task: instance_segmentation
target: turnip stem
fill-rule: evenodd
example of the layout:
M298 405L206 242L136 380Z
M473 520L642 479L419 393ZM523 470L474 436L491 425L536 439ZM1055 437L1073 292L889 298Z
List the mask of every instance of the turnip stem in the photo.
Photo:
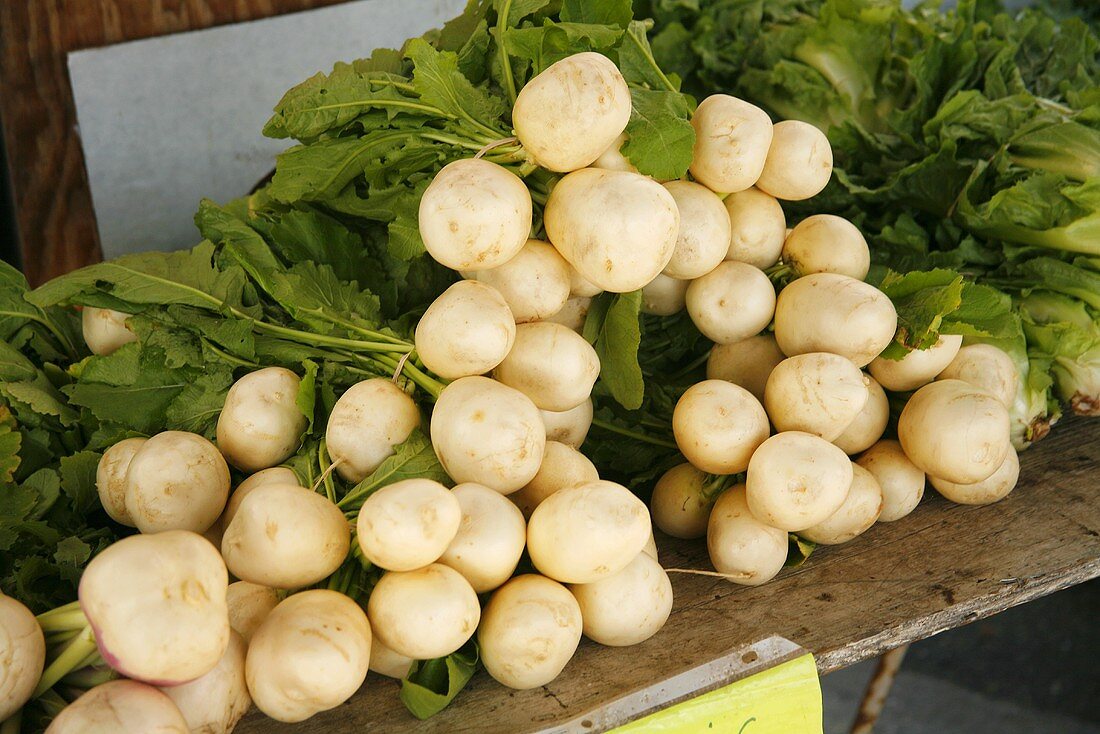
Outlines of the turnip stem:
M36 698L40 696L51 688L66 675L79 667L78 664L82 662L98 649L90 625L84 627L78 635L65 647L57 658L46 667L31 698Z
M626 428L602 419L594 418L591 424L602 429L641 441L666 448L674 449L678 448L675 442L647 435L643 433Z
M39 623L45 633L80 630L87 625L87 620L82 610L78 606L76 609L58 613L53 613L48 616L43 617L39 617Z
M79 601L74 601L47 611L37 616L37 618L40 622L44 619L56 614L70 611L76 609L80 609L80 605Z
M85 668L75 670L62 678L62 682L70 686L82 689L89 689L115 679L119 677L117 673L109 668L83 667Z

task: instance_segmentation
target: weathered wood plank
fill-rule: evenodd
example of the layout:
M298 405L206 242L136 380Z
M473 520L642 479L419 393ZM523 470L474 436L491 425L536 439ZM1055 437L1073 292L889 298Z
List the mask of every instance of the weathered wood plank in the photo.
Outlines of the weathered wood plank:
M253 712L239 727L239 732L436 732L482 734L528 732L564 722L613 698L721 656L736 647L777 633L814 652L822 673L844 667L904 643L936 634L1100 575L1100 421L1069 421L1023 456L1021 486L1001 504L983 508L954 506L933 495L903 521L878 525L854 543L820 551L806 564L759 588L742 588L713 577L674 575L676 601L671 620L659 634L642 645L624 649L602 647L586 641L561 677L542 689L518 693L501 687L481 672L451 708L423 723L406 713L397 698L398 683L372 675L350 703L294 727L281 727ZM671 567L708 567L702 543L665 540L660 543L662 563Z
M76 122L75 110L65 57L69 51L137 39L255 19L342 2L338 0L3 0L0 4L0 111L9 165L24 269L32 285L100 259L95 220Z

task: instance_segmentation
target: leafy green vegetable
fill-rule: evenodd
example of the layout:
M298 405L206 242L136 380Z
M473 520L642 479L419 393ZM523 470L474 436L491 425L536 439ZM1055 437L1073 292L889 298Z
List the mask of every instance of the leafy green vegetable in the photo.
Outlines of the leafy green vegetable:
M400 698L408 710L419 719L427 719L444 709L465 686L476 671L479 664L479 655L476 642L471 640L462 649L443 658L414 662L408 674L401 682Z

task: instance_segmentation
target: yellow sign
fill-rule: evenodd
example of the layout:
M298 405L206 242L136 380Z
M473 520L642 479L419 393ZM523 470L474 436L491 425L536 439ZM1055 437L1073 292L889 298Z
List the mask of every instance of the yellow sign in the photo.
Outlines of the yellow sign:
M614 734L822 734L822 697L816 666L812 656L809 654L658 712L613 730Z

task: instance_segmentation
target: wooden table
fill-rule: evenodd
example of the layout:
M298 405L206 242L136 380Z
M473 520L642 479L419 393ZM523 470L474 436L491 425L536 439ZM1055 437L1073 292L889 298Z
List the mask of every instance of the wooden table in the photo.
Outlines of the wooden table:
M966 624L1100 575L1100 421L1066 420L1052 435L1022 455L1021 485L1005 501L986 508L951 505L931 491L914 514L898 522L880 524L848 545L819 550L802 568L789 569L763 587L746 588L713 577L673 574L676 603L667 625L652 639L634 648L606 648L585 640L565 672L550 685L524 693L505 689L481 671L451 707L430 720L419 722L406 712L397 697L398 682L370 675L362 690L347 704L296 726L279 725L253 711L238 728L237 732L428 732L502 734L543 730L598 710L602 703L727 654L734 649L777 633L814 652L821 674L876 656L891 648ZM709 568L704 543L657 539L665 567Z

